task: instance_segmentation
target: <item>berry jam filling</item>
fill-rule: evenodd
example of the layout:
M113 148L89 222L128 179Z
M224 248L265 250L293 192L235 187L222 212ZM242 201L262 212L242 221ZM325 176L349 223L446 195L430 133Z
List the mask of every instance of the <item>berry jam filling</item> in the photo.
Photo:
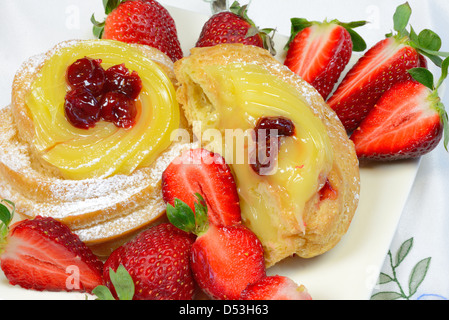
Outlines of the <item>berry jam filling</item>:
M142 89L142 82L136 71L131 72L122 64L113 66L105 71L101 65L102 60L86 57L76 61L67 68L67 81L71 89L67 94L65 98L65 112L67 120L74 126L78 128L85 129L94 127L97 122L102 120L114 123L117 127L124 128L129 128L134 125L137 114L136 101Z
M335 200L338 198L338 194L337 190L334 189L330 183L328 179L325 184L319 192L320 197L320 201L326 200L327 199L331 200Z
M287 137L295 135L295 127L292 121L283 117L263 117L258 120L255 129L256 155L251 164L252 169L259 175L265 175L270 173L277 159L280 141L281 137Z

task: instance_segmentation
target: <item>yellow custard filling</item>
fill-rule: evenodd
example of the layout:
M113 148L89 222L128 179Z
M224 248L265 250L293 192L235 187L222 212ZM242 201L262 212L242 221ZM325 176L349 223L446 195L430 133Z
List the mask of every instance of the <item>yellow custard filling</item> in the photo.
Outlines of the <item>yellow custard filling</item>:
M198 86L205 85L214 89L212 94L197 96L194 108L199 110L208 104L211 110L200 124L203 142L210 142L209 147L223 154L234 172L240 198L243 218L266 246L280 246L280 238L286 238L304 231L303 212L306 203L323 185L333 163L333 151L327 131L323 123L312 111L305 100L295 88L259 65L251 64L232 63L225 65L210 65L205 67L208 84L196 83L191 90L198 91ZM259 118L281 116L289 119L295 124L295 136L281 138L277 166L269 175L258 175L247 162L250 158L248 151L252 145L250 139L245 139L243 148L238 136L243 132L254 129ZM219 129L222 133L224 144L217 143L216 136L210 134L209 129ZM190 80L195 83L194 75L190 75Z
M33 143L40 157L45 161L58 169L65 179L74 179L103 178L116 174L130 174L136 169L150 165L171 143L170 138L171 132L179 127L180 117L173 84L158 64L147 57L137 48L124 43L106 40L88 40L76 42L72 46L60 47L44 64L36 80L32 83L30 93L25 102L34 124L35 136ZM101 59L104 69L123 63L131 71L137 71L142 81L143 87L137 102L138 112L135 125L127 129L116 127L113 123L101 121L93 128L87 130L77 128L68 122L65 116L64 103L68 87L66 80L66 70L73 62L86 56L95 59Z

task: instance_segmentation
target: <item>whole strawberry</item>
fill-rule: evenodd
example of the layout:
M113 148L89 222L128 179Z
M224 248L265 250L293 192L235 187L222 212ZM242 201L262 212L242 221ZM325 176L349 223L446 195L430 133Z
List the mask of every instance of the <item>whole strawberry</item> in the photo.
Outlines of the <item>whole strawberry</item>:
M127 271L131 277L133 283L134 295L132 295L132 300L189 300L193 299L195 286L189 264L191 246L194 240L194 235L188 234L168 223L163 223L142 232L134 239L115 250L106 261L104 267L104 280L107 287L116 294L110 272L117 272L121 264Z
M286 47L288 48L287 55L284 64L310 84L326 99L333 89L343 71L350 60L353 51L362 51L366 49L366 44L362 38L352 29L356 27L363 26L367 22L361 21L346 23L342 23L336 20L321 22L311 21L301 18L291 18L292 32L291 37Z
M259 30L251 19L247 16L247 5L241 6L236 0L228 10L219 12L212 16L204 25L195 47L206 47L224 43L240 43L248 45L252 45L264 48L275 54L274 46L271 33L274 30L269 28Z
M394 17L394 24L395 34L390 34L372 47L364 54L343 79L333 95L328 100L329 106L335 111L349 134L355 130L369 113L382 95L397 83L411 79L408 70L426 65L423 59L424 54L441 67L442 60L438 51L441 46L441 39L431 30L424 30L417 35L413 29L410 31L406 30L411 14L411 7L406 3L397 7Z
M105 22L97 22L92 15L91 21L94 25L93 33L99 38L116 40L128 43L133 43L147 45L158 49L168 55L174 62L184 56L180 45L174 20L166 9L155 0L109 0L104 3L107 16Z
M0 253L1 267L6 277L12 285L18 285L26 289L56 291L77 291L91 293L94 288L102 284L102 272L103 264L80 239L77 235L73 234L67 226L52 218L38 216L34 219L20 221L9 227L9 233L7 225L12 221L12 215L8 214L12 204L3 200L6 205L0 203L0 218L3 223L0 227Z

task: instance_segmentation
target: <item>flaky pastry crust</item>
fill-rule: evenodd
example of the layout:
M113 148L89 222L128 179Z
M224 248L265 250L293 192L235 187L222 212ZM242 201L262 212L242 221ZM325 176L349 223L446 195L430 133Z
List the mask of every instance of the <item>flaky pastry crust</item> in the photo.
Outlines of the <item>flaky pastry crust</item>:
M298 90L313 112L324 124L331 141L334 155L334 160L331 171L327 178L332 186L338 193L336 199L320 199L319 189L315 194L306 204L303 216L305 226L305 233L299 232L295 235L286 237L276 245L264 243L267 266L271 266L285 258L295 254L304 258L310 258L327 252L337 244L349 228L358 204L360 186L359 167L353 144L349 139L345 130L335 113L325 102L315 89L270 55L268 51L257 47L235 44L225 44L206 48L195 48L191 50L191 56L182 59L175 63L175 71L178 84L177 98L184 110L186 117L190 124L210 118L210 114L214 112L215 97L221 89L207 74L206 67L210 65L225 65L231 63L257 64L267 69L271 74L275 75ZM246 223L245 212L241 212Z
M35 153L31 142L34 134L34 124L28 114L25 101L33 81L39 75L39 71L43 64L58 48L76 43L78 39L61 43L46 53L29 59L18 71L13 83L12 96L12 104L0 110L0 193L0 197L13 201L16 206L16 211L21 218L33 218L38 215L53 217L68 225L86 244L94 248L98 255L108 255L116 247L137 232L164 219L165 207L161 191L161 176L168 164L185 149L191 147L190 144L174 142L169 148L165 150L151 166L138 169L129 175L117 175L100 179L66 180L59 175L57 171L43 164ZM147 46L133 45L146 56L157 62L174 82L173 63L167 56L158 50Z

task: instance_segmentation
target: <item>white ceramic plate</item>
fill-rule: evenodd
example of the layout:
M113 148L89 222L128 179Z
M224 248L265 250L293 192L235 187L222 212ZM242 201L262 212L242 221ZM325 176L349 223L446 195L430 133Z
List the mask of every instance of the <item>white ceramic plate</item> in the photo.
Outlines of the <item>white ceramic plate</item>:
M295 257L289 258L267 271L271 274L279 274L288 276L297 282L305 285L314 299L319 300L347 300L362 300L369 299L399 221L405 203L414 181L419 165L419 161L406 161L396 163L361 166L361 186L360 204L349 230L342 240L334 249L323 255L312 259L306 260ZM185 55L189 55L189 49L194 46L203 25L208 17L203 15L175 8L168 8L172 14L177 24L179 36ZM0 271L0 299L50 299L54 300L73 299L85 299L87 295L78 293L38 292L11 286ZM286 37L277 35L275 39L279 55L278 59L283 59L282 54Z

